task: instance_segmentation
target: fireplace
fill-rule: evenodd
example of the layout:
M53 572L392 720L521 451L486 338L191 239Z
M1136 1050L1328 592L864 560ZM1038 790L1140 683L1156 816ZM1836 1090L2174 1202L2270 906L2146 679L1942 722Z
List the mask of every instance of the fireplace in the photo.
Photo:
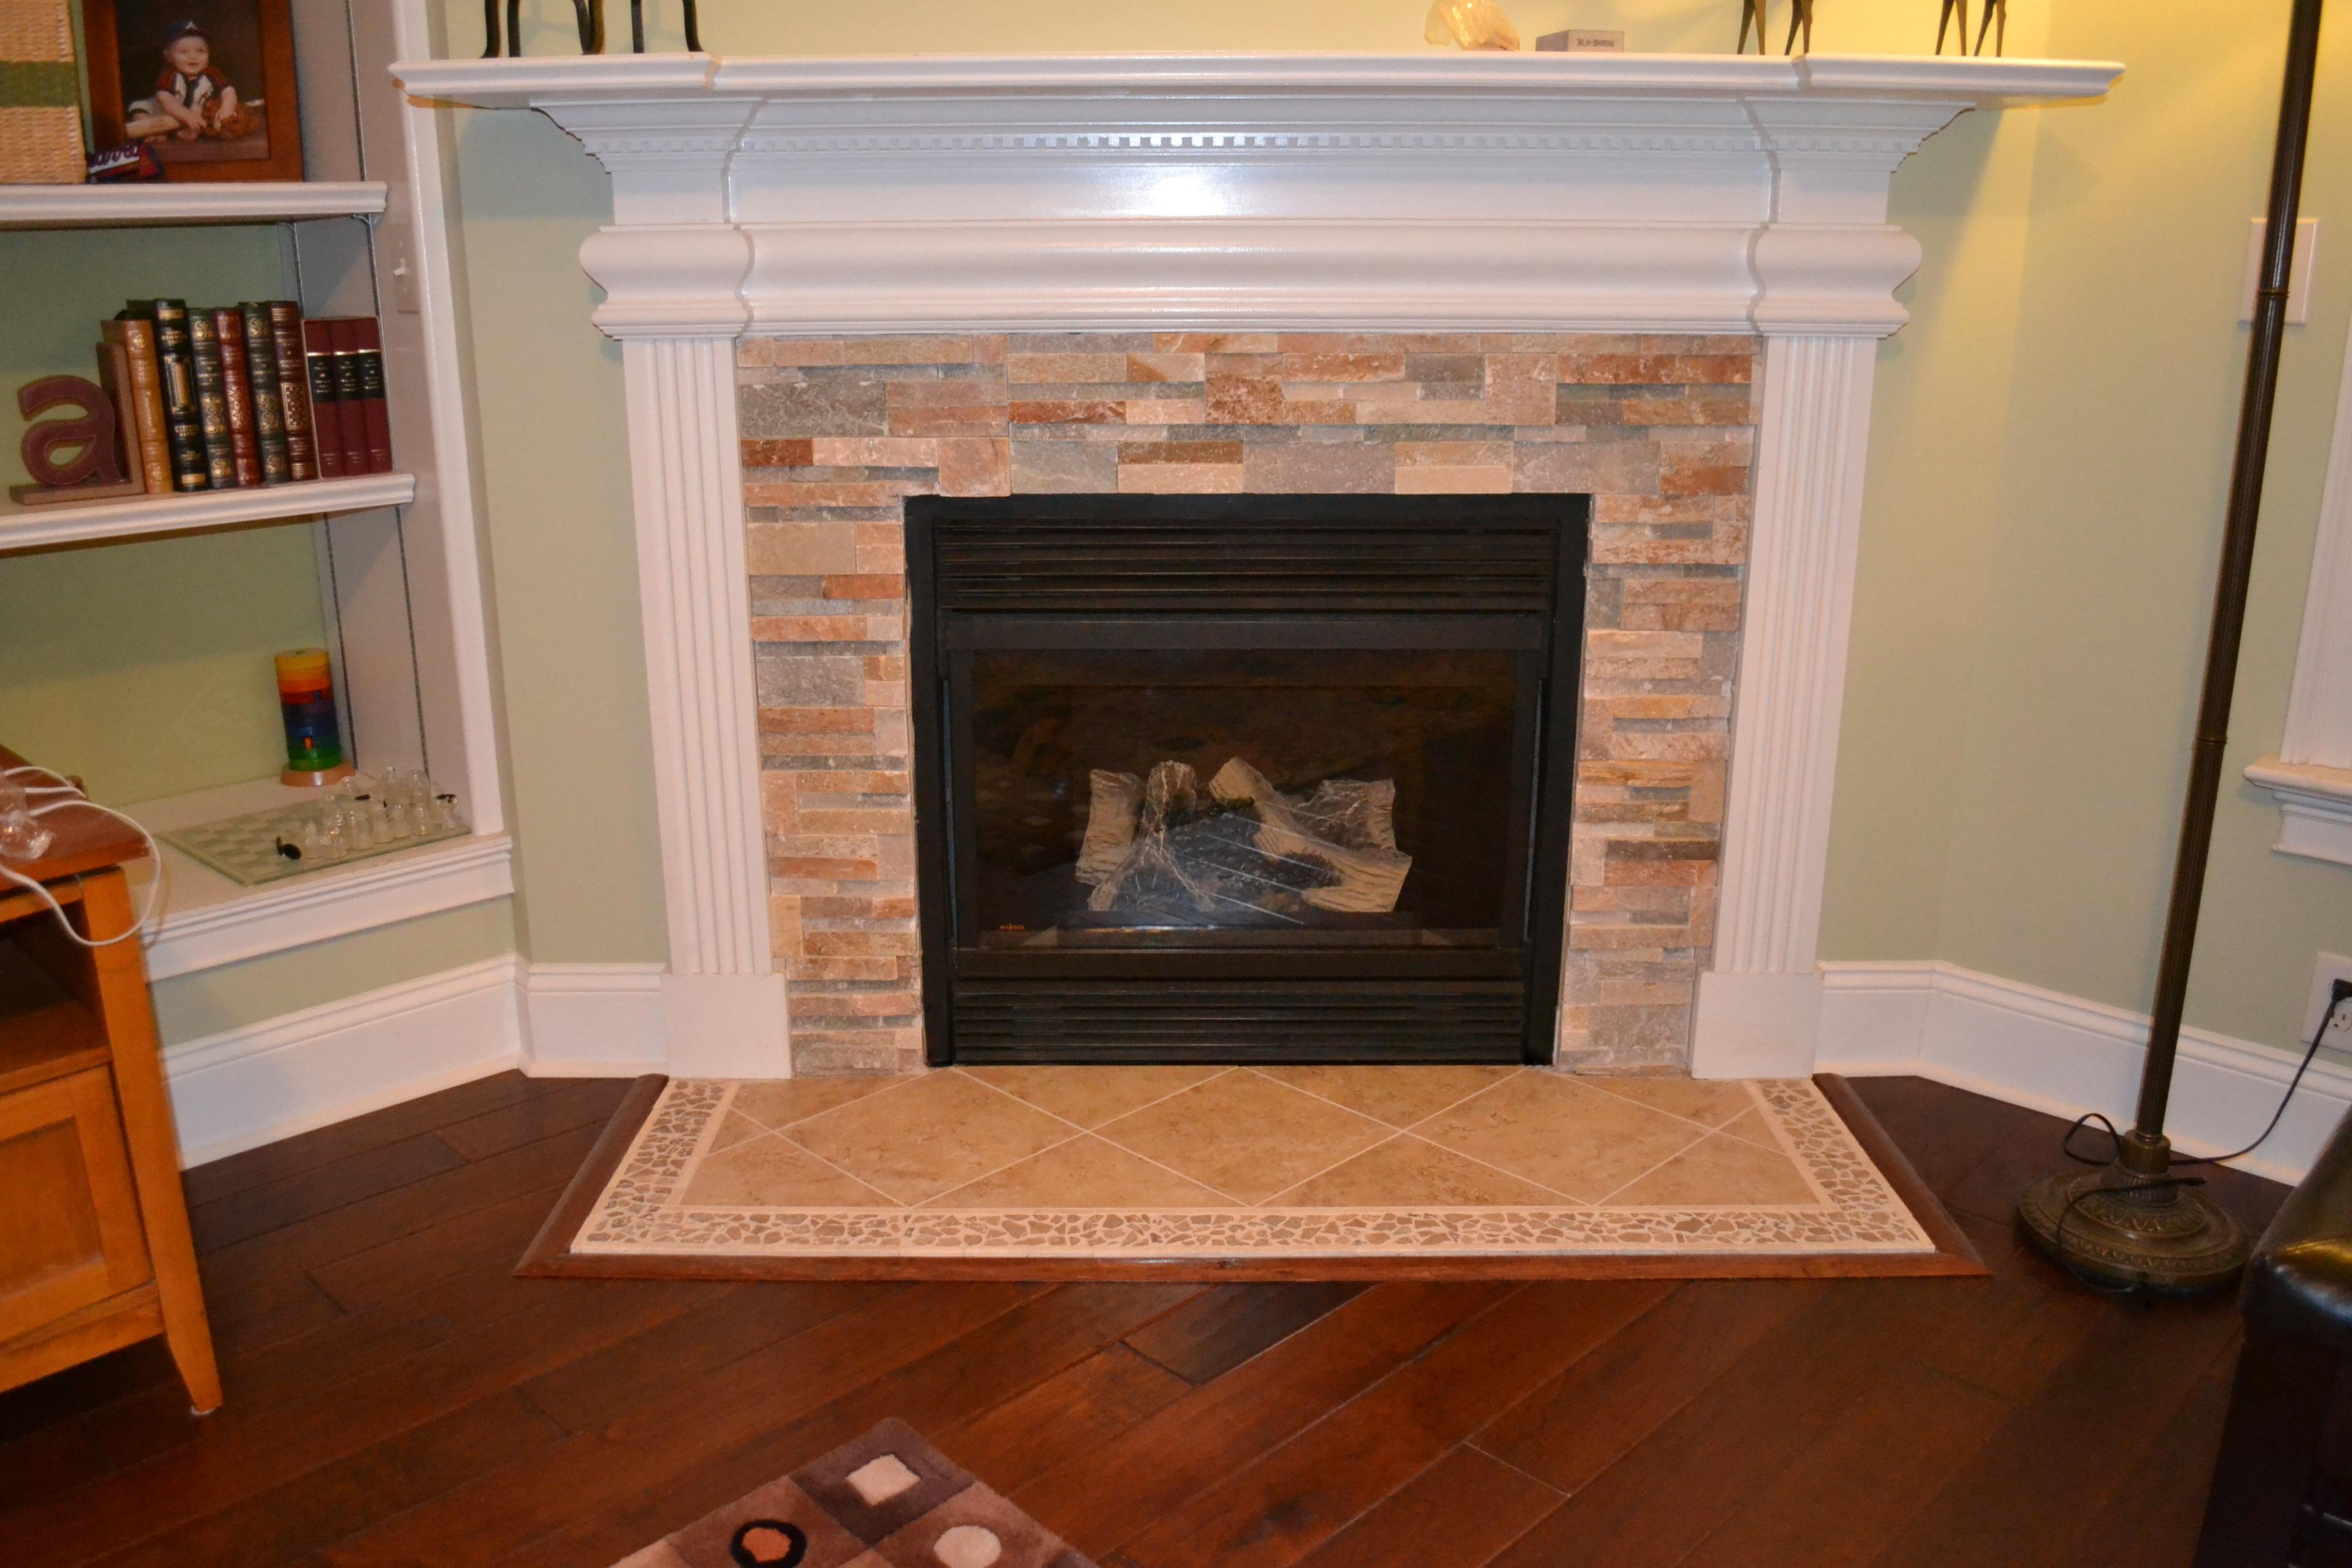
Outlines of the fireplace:
M1564 883L1534 871L1567 858L1589 500L1586 496L1060 496L992 500L913 498L906 505L918 858L928 1058L946 1061L1549 1061L1559 984Z
M939 976L1003 962L1187 964L1173 952L998 950L949 930L942 868L919 920L916 783L946 802L939 757L914 745L908 666L901 505L923 497L1496 493L1591 496L1574 820L1537 876L1569 903L1551 1063L1570 1069L1796 1077L1811 1070L1820 1024L1819 932L1876 344L1906 320L1894 290L1921 260L1918 243L1887 221L1888 176L1956 114L2101 95L2121 68L2091 61L1450 54L850 59L641 57L403 62L394 73L414 96L547 112L612 173L614 219L581 248L625 363L667 940L662 1001L668 1071L702 1077L911 1069L940 1050ZM1502 949L1423 947L1418 939L1320 963L1492 963ZM1439 858L1400 819L1401 910ZM1547 961L1531 920L1523 1005L1535 1018ZM1230 968L1296 960L1235 942L1208 956ZM1139 780L1169 755L1103 764ZM1319 778L1267 786L1311 801Z

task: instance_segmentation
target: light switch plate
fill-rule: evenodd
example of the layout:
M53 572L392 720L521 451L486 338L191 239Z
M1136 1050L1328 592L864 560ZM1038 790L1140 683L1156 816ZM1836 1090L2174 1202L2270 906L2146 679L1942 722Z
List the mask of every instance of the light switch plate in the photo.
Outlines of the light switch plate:
M2292 325L2307 324L2320 220L2310 216L2298 219L2290 275L2286 323ZM2252 321L2267 224L2264 218L2251 219L2251 234L2242 290L2242 322Z

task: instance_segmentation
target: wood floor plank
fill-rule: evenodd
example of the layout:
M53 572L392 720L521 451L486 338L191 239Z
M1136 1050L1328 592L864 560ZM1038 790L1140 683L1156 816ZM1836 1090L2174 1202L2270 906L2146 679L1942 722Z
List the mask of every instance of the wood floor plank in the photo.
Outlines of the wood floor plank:
M95 1562L90 1568L184 1568L196 1563L236 1564L236 1568L278 1568L375 1519L388 1517L439 1494L480 1469L558 1440L561 1432L511 1390L503 1390L350 1456Z
M1508 1285L1452 1282L1404 1282L1375 1286L1226 1375L1188 1394L1097 1449L1048 1473L1013 1493L1013 1500L1085 1554L1098 1555L1122 1547L1159 1514L1287 1438L1464 1321L1513 1292Z
M1300 1560L1296 1568L1432 1568L1438 1564L1475 1564L1497 1554L1559 1503L1560 1493L1479 1450L1465 1446L1455 1448L1416 1479Z
M293 1296L310 1289L308 1271L404 1237L419 1235L526 1194L565 1183L594 1141L594 1129L582 1129L451 1170L224 1248L201 1260L209 1315L215 1327L280 1308Z
M1040 1287L997 1285L961 1291L943 1300L909 1289L888 1294L856 1321L830 1320L716 1373L678 1381L595 1433L581 1434L483 1475L427 1505L353 1534L325 1554L344 1568L445 1562L483 1563L575 1522L582 1498L598 1498L608 1507L679 1472L693 1472L710 1459L881 1377L1045 1293ZM540 1289L568 1293L589 1281L533 1281ZM696 1510L680 1514L669 1529L696 1518Z
M534 1080L517 1071L495 1074L379 1110L189 1168L184 1173L188 1203L194 1207L242 1191L301 1175L311 1170L506 1106L541 1098L557 1080Z
M1128 1341L1133 1349L1194 1384L1207 1384L1351 1300L1367 1287L1352 1281L1314 1281L1297 1283L1223 1285L1206 1291L1194 1301L1152 1323Z
M355 1312L452 1276L493 1271L506 1277L528 1244L541 1219L563 1191L561 1185L550 1184L307 1269L312 1287L342 1311Z
M1361 1394L1275 1449L1200 1491L1120 1547L1141 1568L1279 1568L1311 1551L1433 1464L1485 1421L1492 1410L1542 1384L1655 1306L1673 1290L1662 1282L1624 1280L1535 1283L1474 1317Z
M436 1131L383 1147L357 1152L283 1181L269 1184L191 1208L190 1220L199 1254L212 1254L224 1247L459 1167L468 1162Z
M1925 1366L1902 1364L1874 1383L1793 1465L1742 1500L1735 1514L1688 1553L1688 1568L1854 1568L1870 1561L1987 1439L2009 1408L2000 1397Z
M436 1135L467 1161L478 1161L583 1127L603 1127L635 1080L616 1078L558 1080L555 1089L443 1125L436 1130Z
M2019 1406L1874 1563L1879 1568L1950 1568L1965 1563L2034 1568L2070 1565L2079 1521L2135 1481L2142 1455L2230 1344L2234 1316L2225 1303L2208 1301L2151 1308L2110 1303L2084 1345L2055 1371L2037 1396Z
M8 1527L25 1565L78 1563L162 1534L289 1479L303 1475L686 1310L698 1291L689 1286L662 1290L616 1282L549 1297L539 1310L455 1338L353 1381L243 1421L205 1426L194 1442L157 1459L120 1469L64 1495L36 1499L9 1515Z
M1122 1342L1107 1347L1024 1393L933 1435L939 1447L1006 1492L1098 1447L1181 1396L1193 1385Z
M1699 1542L1819 1442L1847 1409L1914 1345L1937 1331L1958 1295L1946 1281L1845 1280L1821 1294L1661 1426L1613 1461L1496 1561L1501 1568L1538 1568L1572 1561L1607 1562L1614 1568L1665 1568L1685 1560Z
M573 1433L590 1431L622 1416L645 1401L686 1380L717 1373L723 1382L727 1370L747 1357L878 1299L889 1287L860 1282L831 1282L777 1288L723 1287L670 1321L523 1383L519 1391L562 1428Z
M1669 1299L1539 1388L1501 1408L1471 1439L1475 1446L1565 1493L1578 1490L1695 1398L1799 1311L1821 1300L1832 1287L1819 1281L1702 1281L1684 1285Z
M628 1500L578 1519L509 1554L501 1568L533 1568L549 1562L608 1563L674 1527L681 1501L694 1505L681 1517L688 1521L820 1456L893 1415L923 1430L947 1426L1013 1398L1046 1375L1076 1363L1116 1342L1122 1334L1181 1302L1198 1288L1181 1284L1151 1286L1080 1284L1039 1296L889 1375L860 1386L791 1423L691 1466L677 1466L664 1448L649 1448L640 1460L639 1474L660 1480Z

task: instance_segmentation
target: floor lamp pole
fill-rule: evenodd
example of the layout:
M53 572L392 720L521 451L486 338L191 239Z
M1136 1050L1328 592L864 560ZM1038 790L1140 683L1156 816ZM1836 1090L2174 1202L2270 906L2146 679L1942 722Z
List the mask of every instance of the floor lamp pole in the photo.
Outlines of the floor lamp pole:
M2043 1248L2095 1284L2194 1291L2228 1284L2246 1258L2247 1242L2239 1226L2199 1192L2171 1177L2171 1152L2164 1129L2210 851L2240 651L2284 340L2296 223L2311 113L2324 0L2294 0L2275 143L2264 238L2195 737L2134 1129L2122 1136L2114 1163L2085 1174L2057 1174L2036 1184L2020 1203L2021 1218Z

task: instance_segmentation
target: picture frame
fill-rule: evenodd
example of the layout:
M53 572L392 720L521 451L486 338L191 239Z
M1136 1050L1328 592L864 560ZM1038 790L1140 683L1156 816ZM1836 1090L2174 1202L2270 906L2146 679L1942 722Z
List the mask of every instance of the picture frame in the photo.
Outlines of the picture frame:
M303 175L290 0L83 0L83 38L90 91L94 148L100 152L138 141L154 152L168 181L300 181Z

